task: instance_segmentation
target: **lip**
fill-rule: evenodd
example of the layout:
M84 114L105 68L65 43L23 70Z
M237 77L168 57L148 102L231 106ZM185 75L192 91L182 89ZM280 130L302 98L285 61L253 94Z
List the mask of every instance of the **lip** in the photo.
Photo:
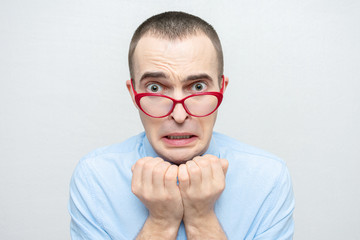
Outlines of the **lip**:
M177 147L185 147L188 145L189 145L198 139L199 138L195 135L191 133L172 133L162 137L162 141L167 145Z

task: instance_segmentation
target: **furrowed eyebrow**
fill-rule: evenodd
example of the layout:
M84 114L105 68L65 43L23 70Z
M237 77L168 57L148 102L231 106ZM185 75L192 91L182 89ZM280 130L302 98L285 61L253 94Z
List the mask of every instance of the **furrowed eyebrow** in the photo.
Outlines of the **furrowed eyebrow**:
M185 82L193 81L197 80L206 79L211 82L213 82L213 80L211 76L205 73L200 73L202 74L196 74L187 76L187 77L180 81ZM168 76L163 72L145 72L141 77L139 81L140 82L145 79L150 78L168 78Z
M166 78L166 77L165 73L161 72L146 72L141 76L140 81L140 83L143 79L150 78Z
M209 75L204 73L205 74L201 74L191 75L185 78L183 81L190 81L202 79L206 79L210 81L214 81L213 80Z

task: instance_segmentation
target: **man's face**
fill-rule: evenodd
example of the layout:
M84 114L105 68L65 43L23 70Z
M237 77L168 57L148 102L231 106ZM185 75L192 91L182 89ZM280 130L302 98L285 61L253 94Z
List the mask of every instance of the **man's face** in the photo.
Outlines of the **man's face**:
M189 95L201 92L216 91L220 91L219 82L218 63L215 49L209 38L204 35L199 35L195 36L190 36L182 40L172 40L163 39L152 36L145 36L140 39L135 50L133 57L133 63L135 88L138 93L159 93L170 96L175 99L181 99ZM139 110L141 120L145 129L147 137L157 154L166 160L178 164L186 162L196 156L203 154L208 148L216 119L217 111L210 115L205 117L194 117L188 114L181 104L177 104L172 112L169 116L162 118L152 118ZM130 81L128 81L127 86L134 100L134 98L131 88Z

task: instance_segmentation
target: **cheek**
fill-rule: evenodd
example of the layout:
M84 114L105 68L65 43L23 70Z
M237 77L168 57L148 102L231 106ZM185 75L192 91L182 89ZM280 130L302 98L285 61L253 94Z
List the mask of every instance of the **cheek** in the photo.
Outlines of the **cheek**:
M216 119L217 114L215 113L207 117L202 118L200 122L200 125L202 129L203 134L209 136L207 135L211 135Z
M152 118L148 116L141 111L139 111L140 115L140 118L143 125L147 134L154 134L158 132L159 127L161 124L161 119Z

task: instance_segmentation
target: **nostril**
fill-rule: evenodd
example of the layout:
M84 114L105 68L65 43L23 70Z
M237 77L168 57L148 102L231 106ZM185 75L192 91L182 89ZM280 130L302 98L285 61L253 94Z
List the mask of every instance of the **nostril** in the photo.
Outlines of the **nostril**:
M186 119L187 119L189 115L186 111L184 107L181 103L177 103L179 104L176 104L171 114L170 113L171 118L172 118L177 122L182 122Z

